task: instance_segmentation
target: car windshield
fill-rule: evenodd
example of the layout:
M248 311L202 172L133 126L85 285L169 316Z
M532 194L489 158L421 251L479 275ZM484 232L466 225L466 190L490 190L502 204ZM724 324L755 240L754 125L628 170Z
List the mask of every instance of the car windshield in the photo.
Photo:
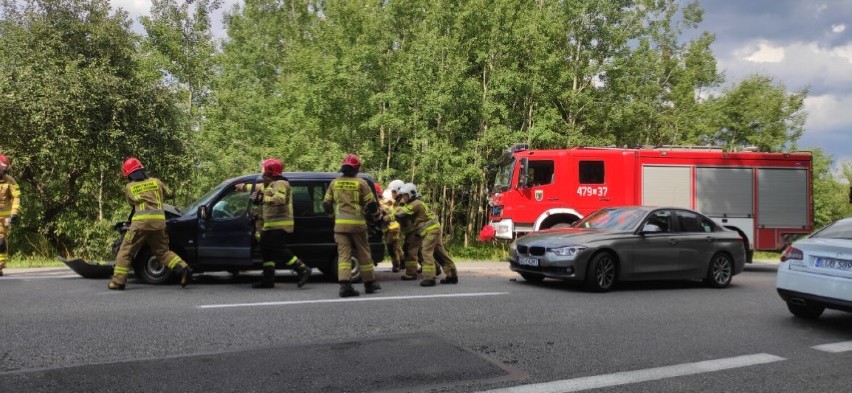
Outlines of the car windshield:
M840 239L852 240L852 220L844 220L835 222L825 227L812 235L811 238Z
M496 192L500 192L508 190L510 187L514 170L514 165L515 161L513 160L498 167L497 172L495 177L494 190Z
M195 213L200 206L204 205L209 204L210 200L214 197L225 187L229 184L228 179L222 183L208 192L184 209L185 214L190 214Z
M617 231L631 231L635 229L644 215L644 210L628 208L609 208L599 210L574 224L575 228L597 229Z

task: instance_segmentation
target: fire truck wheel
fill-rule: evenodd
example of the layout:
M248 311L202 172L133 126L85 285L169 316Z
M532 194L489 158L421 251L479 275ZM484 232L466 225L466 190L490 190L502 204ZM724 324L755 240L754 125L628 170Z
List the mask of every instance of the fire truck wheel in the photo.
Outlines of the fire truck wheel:
M733 274L733 263L731 258L725 253L717 253L712 257L704 283L713 288L725 288L730 284Z
M596 292L606 292L612 289L615 284L617 273L617 264L615 256L609 252L603 251L594 256L588 266L586 277L586 287L590 290Z
M523 280L534 283L539 283L543 281L545 277L543 275L523 272L519 274L525 279Z

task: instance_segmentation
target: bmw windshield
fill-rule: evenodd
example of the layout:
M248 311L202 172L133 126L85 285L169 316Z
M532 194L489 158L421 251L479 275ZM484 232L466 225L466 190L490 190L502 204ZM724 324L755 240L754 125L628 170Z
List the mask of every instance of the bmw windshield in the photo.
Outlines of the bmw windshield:
M597 211L574 224L576 228L594 229L616 231L634 231L645 214L644 210L632 208L606 208Z

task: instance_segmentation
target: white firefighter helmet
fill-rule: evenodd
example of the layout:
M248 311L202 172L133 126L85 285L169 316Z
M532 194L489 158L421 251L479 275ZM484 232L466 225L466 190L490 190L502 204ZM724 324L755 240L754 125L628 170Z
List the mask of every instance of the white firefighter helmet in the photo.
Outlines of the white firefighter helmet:
M398 193L400 188L404 185L404 181L397 179L391 181L388 185L387 189Z
M408 195L411 199L415 199L417 196L417 191L416 186L412 183L406 183L399 189L398 194L401 195Z
M385 189L382 194L382 198L389 201L393 199L392 193L390 189Z

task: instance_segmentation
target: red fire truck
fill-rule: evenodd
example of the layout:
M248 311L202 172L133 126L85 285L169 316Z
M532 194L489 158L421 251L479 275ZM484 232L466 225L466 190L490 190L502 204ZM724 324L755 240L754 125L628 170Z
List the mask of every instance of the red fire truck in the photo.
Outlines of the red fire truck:
M812 190L812 157L810 153L796 153L726 152L720 149L703 147L619 148L598 148L582 147L548 150L530 150L527 145L517 144L506 150L496 165L496 179L489 200L490 223L497 238L512 239L518 234L569 224L598 209L609 206L640 205L685 207L699 211L726 227L736 230L746 239L751 250L779 250L795 238L813 231Z

